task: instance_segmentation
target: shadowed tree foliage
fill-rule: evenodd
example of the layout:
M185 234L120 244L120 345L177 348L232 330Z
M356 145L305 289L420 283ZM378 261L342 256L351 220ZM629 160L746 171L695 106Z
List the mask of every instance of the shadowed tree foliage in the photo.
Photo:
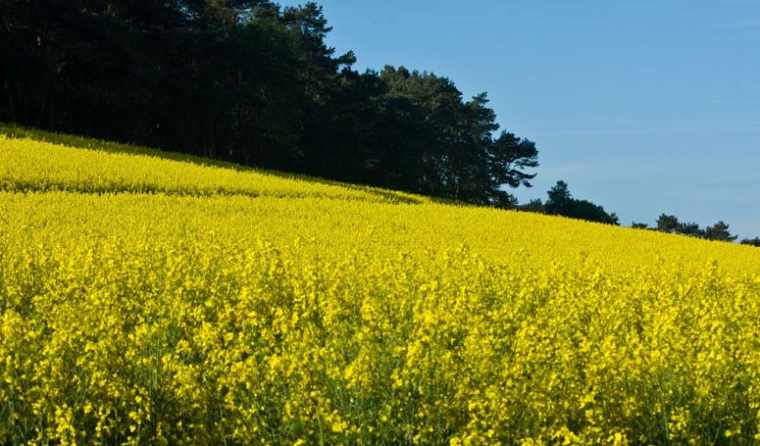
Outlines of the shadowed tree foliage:
M618 218L614 213L608 214L602 207L585 200L574 199L569 190L567 183L563 181L558 181L554 187L548 191L548 199L544 207L547 213L585 220L617 225L619 224Z
M732 242L739 238L729 232L729 225L722 221L716 223L703 229L696 223L682 223L675 215L661 214L657 221L656 230L663 232L678 234L718 241L727 241Z
M517 202L504 188L530 185L538 154L535 143L506 132L496 133L499 127L485 92L466 101L451 79L395 67L361 73L351 69L356 60L353 53L339 54L324 41L331 30L320 6L313 2L286 9L269 0L2 0L0 10L0 119L32 126L160 147L166 149L253 165L399 189L480 204L513 207Z
M760 237L756 237L752 239L743 239L740 244L747 245L756 247L760 247Z
M544 213L544 205L541 199L533 199L526 203L518 206L519 209L523 211L529 212Z
M680 223L677 217L673 215L661 214L658 218L656 224L656 229L662 232L677 233L680 227Z
M698 224L693 222L687 223L681 223L679 227L677 232L684 235L702 238L706 238L706 233Z
M656 223L656 230L664 232L700 237L704 237L705 233L699 226L697 223L686 223L680 222L678 218L674 215L664 214L660 214Z
M560 180L547 192L548 198L545 204L539 200L533 200L525 205L518 207L522 210L534 212L540 212L552 215L559 215L572 218L615 225L619 225L619 219L615 213L607 213L603 207L586 200L580 200L573 198L569 190L568 184L564 181Z
M725 241L735 241L739 236L733 235L729 232L729 225L722 221L718 221L718 222L711 226L709 226L704 230L705 238L710 240Z

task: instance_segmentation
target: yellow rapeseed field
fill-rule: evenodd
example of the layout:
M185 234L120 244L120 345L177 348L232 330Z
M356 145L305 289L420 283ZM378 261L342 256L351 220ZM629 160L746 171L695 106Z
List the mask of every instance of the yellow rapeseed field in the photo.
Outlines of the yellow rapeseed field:
M0 139L0 444L344 444L552 445L557 444L755 444L760 442L760 249L518 212L440 204L412 195L285 176L126 146L4 127Z

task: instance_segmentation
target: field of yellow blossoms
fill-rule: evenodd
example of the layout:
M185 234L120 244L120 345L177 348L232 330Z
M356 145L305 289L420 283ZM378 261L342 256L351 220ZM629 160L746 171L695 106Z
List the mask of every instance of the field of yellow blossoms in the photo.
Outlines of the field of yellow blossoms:
M412 195L282 175L110 143L2 126L0 130L0 444L213 444L334 445L372 444L527 445L582 444L755 444L760 442L760 249L522 213L443 204Z

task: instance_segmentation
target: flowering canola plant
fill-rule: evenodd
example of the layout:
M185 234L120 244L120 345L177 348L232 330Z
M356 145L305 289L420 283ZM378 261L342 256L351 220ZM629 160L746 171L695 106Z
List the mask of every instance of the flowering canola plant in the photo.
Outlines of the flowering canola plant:
M74 139L84 150L55 143L55 135L7 134L0 137L0 444L447 444L451 445L648 444L753 444L760 441L760 253L752 248L532 214L441 204L407 194L280 176L149 151L116 150L104 142Z

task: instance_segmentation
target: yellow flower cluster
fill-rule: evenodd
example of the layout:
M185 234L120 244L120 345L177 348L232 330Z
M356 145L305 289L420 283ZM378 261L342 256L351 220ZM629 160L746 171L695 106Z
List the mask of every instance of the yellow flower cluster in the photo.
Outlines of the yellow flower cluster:
M757 249L523 213L444 205L394 193L298 180L145 155L74 149L34 140L0 137L0 304L0 444L448 444L452 445L647 444L753 444L760 440L760 255Z
M157 193L200 196L221 195L271 196L285 198L326 198L380 202L422 202L424 198L408 194L369 187L345 185L259 170L177 154L152 151L128 146L104 143L104 150L96 150L100 147L95 140L85 145L89 150L57 144L42 140L44 135L50 140L54 135L31 131L36 140L25 138L23 145L14 135L13 128L0 126L0 189L26 192L31 191L68 191L88 193ZM81 143L80 139L63 139L68 143Z

